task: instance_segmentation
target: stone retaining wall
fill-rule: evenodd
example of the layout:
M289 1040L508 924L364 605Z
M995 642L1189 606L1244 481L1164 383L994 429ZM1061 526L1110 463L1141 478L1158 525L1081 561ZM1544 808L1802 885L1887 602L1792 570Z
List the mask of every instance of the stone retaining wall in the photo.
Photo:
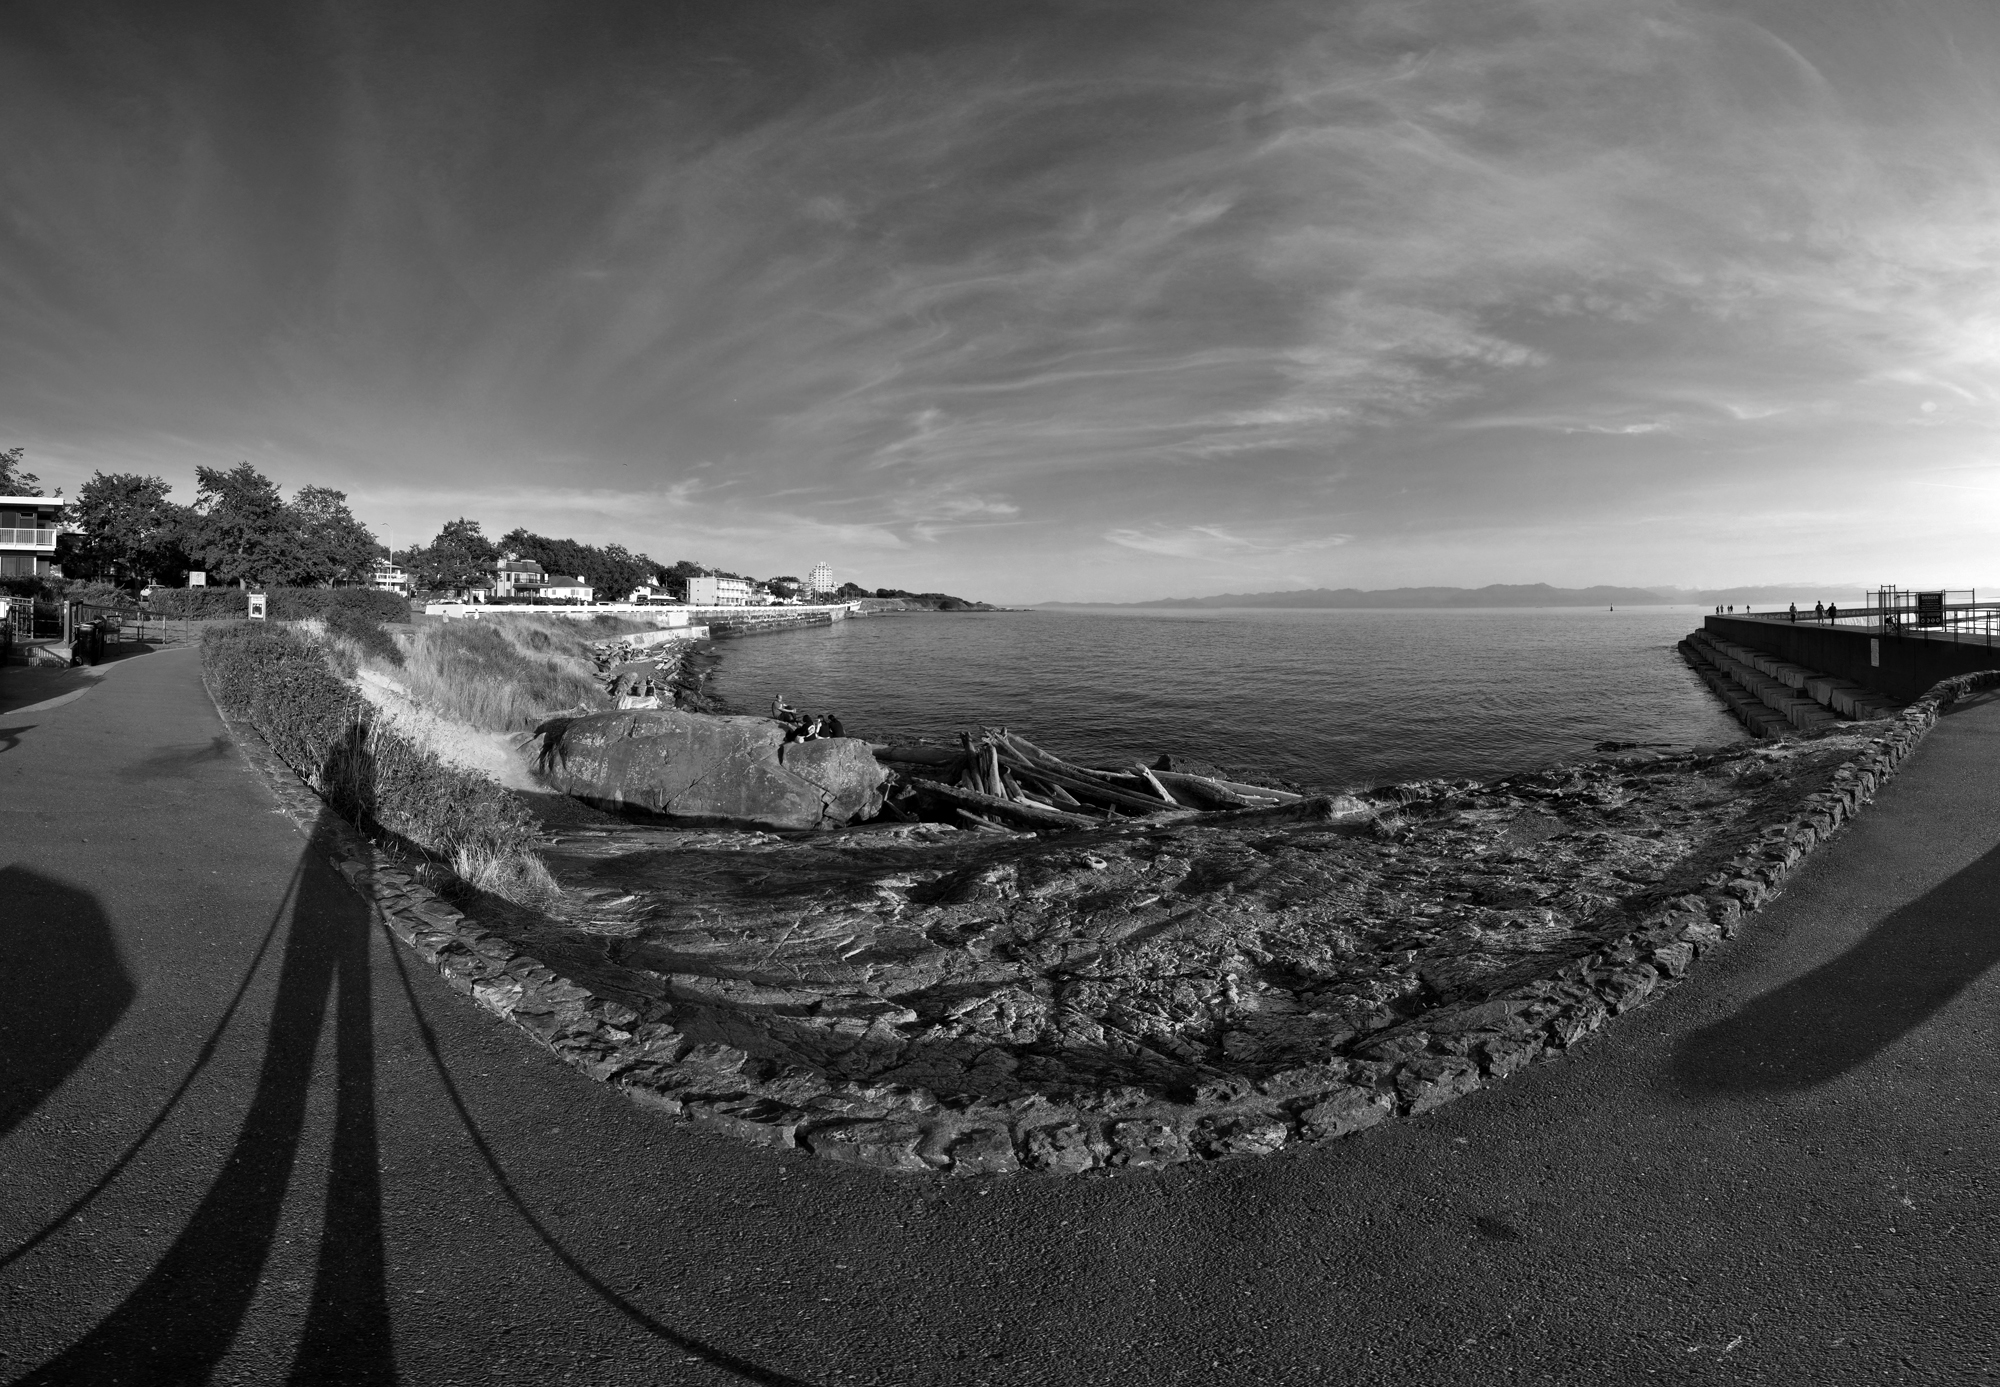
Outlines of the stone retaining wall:
M329 812L246 724L229 724L246 755L267 777L288 813L381 915L390 930L457 989L584 1072L656 1110L726 1128L745 1140L884 1169L982 1174L1158 1167L1186 1160L1267 1153L1291 1143L1347 1135L1397 1116L1423 1113L1577 1041L1681 979L1703 952L1742 929L1746 916L1776 892L1812 850L1867 804L1950 704L1974 690L2000 685L2000 671L1946 679L1903 712L1833 775L1830 790L1810 796L1697 891L1666 900L1616 937L1540 977L1469 1005L1440 1007L1372 1035L1358 1052L1249 1080L1225 1075L1172 1103L1133 1089L1056 1099L1037 1094L1009 1101L944 1097L913 1087L827 1083L825 1076L792 1076L727 1044L693 1044L675 1027L673 1006L640 998L620 1000L583 987L481 927L418 882L416 875Z

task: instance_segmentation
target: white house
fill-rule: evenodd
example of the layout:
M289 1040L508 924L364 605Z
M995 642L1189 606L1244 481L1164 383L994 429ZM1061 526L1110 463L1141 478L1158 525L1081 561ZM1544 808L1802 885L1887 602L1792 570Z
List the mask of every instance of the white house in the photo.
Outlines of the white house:
M547 600L588 604L593 601L594 589L582 575L577 575L572 583L567 576L546 575L540 584L532 588L517 589L517 596L535 596Z
M745 606L751 603L751 587L745 579L703 575L688 578L688 603L694 606Z
M485 567L493 582L492 597L498 601L511 597L535 595L549 578L539 563L510 554L502 556Z
M63 574L54 559L57 536L65 503L63 498L0 496L0 577L29 577L60 578Z
M676 601L666 584L663 576L632 589L626 600L633 605L663 604Z
M408 596L412 590L412 581L407 571L399 565L389 560L377 558L373 563L368 586L376 589L400 592Z

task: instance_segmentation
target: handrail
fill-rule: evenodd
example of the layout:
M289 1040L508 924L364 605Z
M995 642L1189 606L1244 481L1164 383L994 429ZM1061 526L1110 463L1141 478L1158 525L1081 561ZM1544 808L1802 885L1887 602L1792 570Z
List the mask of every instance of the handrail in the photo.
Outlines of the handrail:
M55 548L57 530L50 528L0 528L0 544Z

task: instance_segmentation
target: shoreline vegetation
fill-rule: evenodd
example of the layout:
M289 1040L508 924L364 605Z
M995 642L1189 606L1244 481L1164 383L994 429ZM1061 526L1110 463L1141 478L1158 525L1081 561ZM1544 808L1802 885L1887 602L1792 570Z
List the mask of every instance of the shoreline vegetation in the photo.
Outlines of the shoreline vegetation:
M616 634L506 631L428 649L417 631L386 631L404 665L327 622L283 628L217 628L203 644L210 683L226 712L252 722L300 778L455 902L451 931L432 922L414 945L487 1005L590 1074L661 1110L704 1120L756 1141L888 1169L1065 1172L1263 1153L1423 1111L1568 1045L1680 978L1870 798L1947 703L1979 680L1951 681L1893 719L1786 739L1671 752L1614 743L1600 759L1487 781L1434 781L1376 788L1333 815L1292 799L1219 814L1149 817L1032 833L995 824L872 823L826 832L780 832L633 822L589 811L540 818L525 796L441 758L368 709L352 678L425 663L483 678L563 659L618 669ZM1070 773L1014 733L988 733L931 766L942 788L981 774L1055 791ZM519 704L482 695L458 706L500 738L579 685L531 681Z

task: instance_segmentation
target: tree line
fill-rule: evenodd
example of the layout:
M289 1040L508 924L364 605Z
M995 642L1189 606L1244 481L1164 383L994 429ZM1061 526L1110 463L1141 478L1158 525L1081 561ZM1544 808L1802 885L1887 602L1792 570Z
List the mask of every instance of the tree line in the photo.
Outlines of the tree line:
M138 588L150 584L178 587L192 570L204 570L215 585L304 587L369 583L376 560L389 557L406 571L418 591L447 592L478 582L504 554L533 561L552 576L580 576L603 599L620 599L642 585L661 581L670 595L685 599L688 578L703 575L758 580L686 559L665 564L616 544L597 546L517 529L490 541L477 521L461 517L446 524L431 542L391 553L349 509L344 492L314 485L300 486L290 498L247 460L228 470L198 467L195 500L184 506L170 499L171 485L158 476L97 472L65 506L65 521L74 528L60 536L57 557L65 577ZM39 478L25 470L24 449L0 450L0 495L41 496ZM868 589L849 581L835 595L843 598L902 597L927 605L964 604L943 594L913 594L897 589ZM778 597L798 596L803 586L797 576L783 575L762 581Z
M198 466L195 501L185 506L170 499L171 485L161 478L131 473L95 473L64 506L68 530L59 537L57 557L65 577L137 587L150 583L178 585L191 570L205 570L214 583L260 586L316 586L366 580L372 562L383 552L371 531L351 513L343 491L307 484L285 499L277 485L246 461L229 470ZM0 452L0 495L40 495L39 479L23 470L21 448Z

